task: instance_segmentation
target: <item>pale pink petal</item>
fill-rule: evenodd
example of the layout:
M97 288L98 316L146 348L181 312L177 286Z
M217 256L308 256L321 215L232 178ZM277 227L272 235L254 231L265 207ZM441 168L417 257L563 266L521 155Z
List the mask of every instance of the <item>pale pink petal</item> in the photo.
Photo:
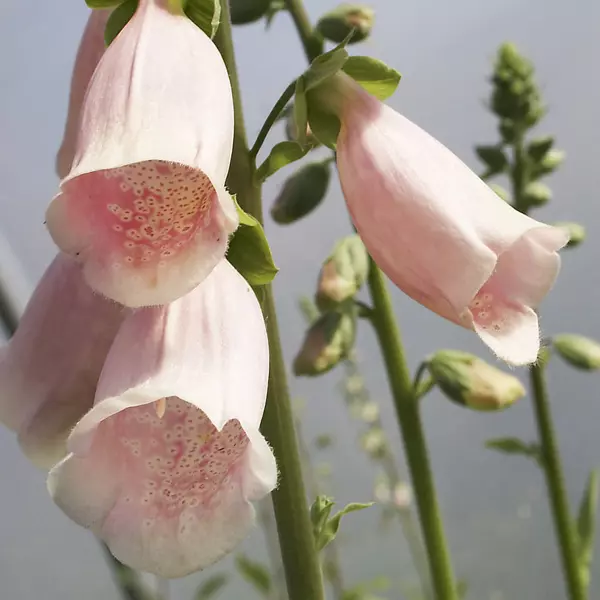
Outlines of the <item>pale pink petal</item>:
M566 244L568 238L562 231L542 224L516 211L503 201L455 155L423 130L364 91L343 74L323 98L340 114L342 126L337 145L337 159L343 191L356 228L373 258L394 283L413 298L442 316L466 327L473 327L494 352L507 361L516 364L535 361L539 347L537 319L533 311L550 288L559 270L560 260L556 251ZM481 324L471 313L473 305L482 294L488 294L493 305L490 310L493 320Z
M0 422L18 432L19 441L26 455L37 465L48 469L66 455L66 440L73 426L92 407L97 383L106 355L127 310L122 307L95 294L84 282L79 265L66 255L59 255L49 267L28 304L16 333L0 355Z
M86 90L93 74L105 50L104 32L108 18L112 10L98 9L91 12L82 37L76 58L72 77L68 111L63 140L56 159L56 171L61 179L65 177L71 169L80 122L81 110Z
M275 460L259 429L266 396L268 369L268 346L262 313L252 290L232 266L223 260L197 289L168 306L140 309L128 317L115 340L99 382L95 406L75 427L68 443L72 454L51 472L48 483L51 494L67 515L102 538L117 558L131 566L167 577L179 577L200 569L220 558L245 537L255 515L250 501L263 497L276 486Z
M229 79L223 60L211 40L184 15L171 14L156 0L141 0L136 14L105 52L90 82L81 113L80 127L71 171L61 183L61 191L53 200L46 214L49 231L59 247L83 263L86 280L95 290L128 306L142 306L166 303L184 295L202 281L225 254L228 238L238 225L235 205L224 187L233 144L233 105Z

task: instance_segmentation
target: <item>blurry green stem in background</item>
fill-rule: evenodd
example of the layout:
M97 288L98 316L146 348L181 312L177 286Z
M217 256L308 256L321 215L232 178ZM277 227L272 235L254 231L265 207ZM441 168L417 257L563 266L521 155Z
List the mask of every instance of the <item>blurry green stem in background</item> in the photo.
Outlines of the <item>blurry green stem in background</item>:
M294 427L294 419L287 385L285 364L282 351L271 285L265 285L257 291L263 310L267 327L271 359L267 403L262 425L262 430L277 458L280 474L279 486L272 494L281 552L286 575L289 600L325 600L319 557L315 545L302 474L302 470ZM222 2L222 21L214 40L221 53L228 70L232 86L235 112L234 147L228 182L229 189L235 193L242 208L262 222L262 207L261 188L255 184L256 164L248 148L241 98L234 53L228 2Z
M542 360L538 358L538 363L531 366L529 370L535 415L537 425L542 456L542 463L545 474L555 528L558 539L566 585L570 600L586 600L588 596L583 580L580 574L577 552L576 534L572 520L561 461L559 448L554 429L545 377L545 368ZM514 207L527 215L528 208L524 200L524 191L529 181L524 146L524 132L518 132L513 143L514 164L511 170L511 180L513 191Z
M456 585L451 565L440 514L418 404L416 400L399 333L383 274L371 259L369 285L373 307L372 321L375 327L390 383L416 498L436 600L458 600ZM286 5L295 23L307 57L310 62L323 52L323 41L313 28L301 0L286 0Z

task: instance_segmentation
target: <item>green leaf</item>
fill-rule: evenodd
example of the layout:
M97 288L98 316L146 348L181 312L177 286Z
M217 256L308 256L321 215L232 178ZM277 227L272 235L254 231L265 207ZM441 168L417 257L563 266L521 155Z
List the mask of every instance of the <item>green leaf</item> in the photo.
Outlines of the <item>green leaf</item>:
M138 0L126 0L116 8L110 15L107 21L105 32L105 42L108 47L129 21L137 9L138 4Z
M593 556L594 543L597 507L598 503L598 488L599 484L598 477L598 471L594 470L590 474L586 488L579 507L577 522L578 546L578 554L580 573L586 587L589 585L590 576L589 571Z
M528 444L517 438L511 437L507 437L503 438L496 438L485 441L485 447L506 454L518 455L525 456L534 460L541 466L543 465L543 459L540 446L535 443Z
M263 182L280 169L289 164L298 160L306 155L310 148L302 146L296 142L290 141L284 141L275 145L271 150L269 155L257 170L257 177L259 181Z
M479 158L486 166L488 170L486 176L497 174L505 171L509 164L507 159L501 146L479 145L481 146L476 146L475 150Z
M220 22L221 12L221 7L220 0L185 0L184 5L184 10L187 16L207 35L212 39L217 31Z
M584 371L594 371L600 369L600 344L594 340L583 336L572 334L561 334L553 337L553 344L555 349L561 357L564 360L571 366Z
M335 151L337 140L341 127L339 119L334 115L322 109L318 102L311 100L311 94L308 97L308 120L312 133L317 140L329 148Z
M271 7L271 0L229 0L231 20L232 24L237 25L241 25L251 23L260 19L267 15Z
M271 283L278 271L274 263L269 245L262 226L255 218L242 210L234 199L240 220L240 225L231 238L227 253L227 259L246 280L251 286L259 286Z
M317 540L326 526L331 510L335 503L332 498L324 495L318 495L316 498L310 509L310 516L313 528L313 533L316 541Z
M86 5L92 9L97 9L112 8L118 6L124 0L86 0Z
M238 554L235 560L236 566L239 572L245 580L249 583L260 593L266 596L270 593L272 586L271 576L267 568L261 563L253 561L243 554Z
M310 214L322 201L326 195L330 179L330 159L308 164L302 167L287 180L271 207L271 215L274 221L280 224L290 224Z
M195 596L195 600L210 600L216 596L228 582L228 578L227 575L221 574L216 574L205 580L197 589Z
M554 143L554 138L551 136L543 136L545 137L533 138L527 146L527 153L531 159L535 162L539 161L549 152L552 147Z
M342 517L350 513L362 510L371 507L375 503L371 502L372 503L353 503L349 504L330 519L327 522L316 541L317 550L321 550L334 540L338 533Z
M296 80L295 95L293 110L294 124L298 142L303 146L305 146L307 142L307 134L308 114L305 79L301 77Z
M307 70L301 77L304 79L306 92L322 83L322 82L336 74L344 65L348 58L348 53L345 48L346 40L335 48L315 58Z
M395 92L401 79L401 74L381 61L370 57L362 56L350 56L341 69L351 77L368 92L381 100L385 100Z

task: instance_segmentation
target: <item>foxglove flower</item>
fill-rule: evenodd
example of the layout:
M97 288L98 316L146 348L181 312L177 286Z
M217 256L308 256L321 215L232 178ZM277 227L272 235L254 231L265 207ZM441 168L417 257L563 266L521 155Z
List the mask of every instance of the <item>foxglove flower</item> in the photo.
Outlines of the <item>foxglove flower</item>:
M246 535L255 515L250 501L266 496L276 485L275 458L258 429L265 404L268 372L268 346L262 313L252 290L230 264L223 260L199 287L170 305L138 309L125 320L108 355L98 386L94 408L76 425L68 441L70 454L49 473L48 486L55 501L68 516L101 537L118 559L132 567L168 578L179 577L205 567L232 549Z
M205 278L225 254L229 234L237 228L238 218L233 201L224 186L233 144L233 105L229 79L223 60L211 40L183 14L174 14L168 9L166 0L140 0L136 13L104 53L92 77L82 105L72 168L62 181L60 193L52 200L47 212L47 227L59 248L82 262L86 281L100 293L123 304L134 307L167 303L187 293Z
M66 455L66 440L73 426L92 407L97 383L107 354L127 309L94 293L84 282L79 263L64 255L58 255L46 272L28 304L15 335L0 352L0 422L18 433L19 441L26 455L38 466L49 469Z
M68 111L63 140L56 159L56 169L58 176L62 179L69 173L74 155L82 107L86 91L93 74L105 50L105 40L104 33L111 10L101 9L91 11L82 37L75 61L71 83Z
M325 88L320 100L340 118L341 128L337 142L337 162L343 192L355 226L373 258L391 280L408 295L438 314L462 326L474 329L483 341L501 358L512 364L526 364L536 360L539 347L538 319L534 310L552 286L560 266L558 251L569 240L563 230L540 223L516 211L503 201L453 153L424 131L365 91L345 74L337 74Z

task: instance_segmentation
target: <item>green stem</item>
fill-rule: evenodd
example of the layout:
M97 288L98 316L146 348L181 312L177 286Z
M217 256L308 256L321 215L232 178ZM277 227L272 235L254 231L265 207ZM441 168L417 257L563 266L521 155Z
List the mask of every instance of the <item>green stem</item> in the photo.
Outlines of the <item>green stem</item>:
M290 600L325 600L319 557L315 547L294 426L293 413L287 385L285 365L281 345L273 296L272 287L268 284L257 291L265 317L270 349L270 367L267 403L262 424L262 430L273 449L278 461L280 476L279 485L272 495L280 545ZM233 45L228 2L222 2L222 19L215 41L221 52L229 73L233 89L235 116L234 145L228 184L232 192L236 193L241 206L262 222L262 210L261 187L255 184L256 165L248 149Z
M396 324L390 297L383 274L371 258L369 281L369 287L374 309L373 322L382 352L393 397L417 504L436 600L458 600L455 582L440 515L431 466L430 465L420 412L420 405L414 397L413 385L401 341L400 333Z
M545 376L545 369L543 363L539 362L528 368L533 396L533 402L543 459L543 464L556 534L558 539L565 581L570 600L586 600L588 596L584 583L580 575L575 531L573 526L563 471L561 464L559 447L553 424ZM524 188L530 181L524 149L524 135L520 131L513 144L514 152L514 162L511 175L515 208L527 215L529 208L524 201Z
M587 600L587 594L579 570L575 532L568 503L568 499L560 459L559 451L550 410L547 387L544 374L544 367L541 363L531 366L529 372L533 393L534 407L541 445L544 469L556 532L558 537L567 589L571 600Z
M255 159L259 152L270 130L294 94L296 85L295 79L285 90L280 97L270 112L260 130L256 140L250 151L251 158Z
M324 47L324 43L323 39L320 35L313 27L306 11L302 0L285 0L286 7L292 17L301 40L304 51L309 63L310 63L318 56L323 53Z

